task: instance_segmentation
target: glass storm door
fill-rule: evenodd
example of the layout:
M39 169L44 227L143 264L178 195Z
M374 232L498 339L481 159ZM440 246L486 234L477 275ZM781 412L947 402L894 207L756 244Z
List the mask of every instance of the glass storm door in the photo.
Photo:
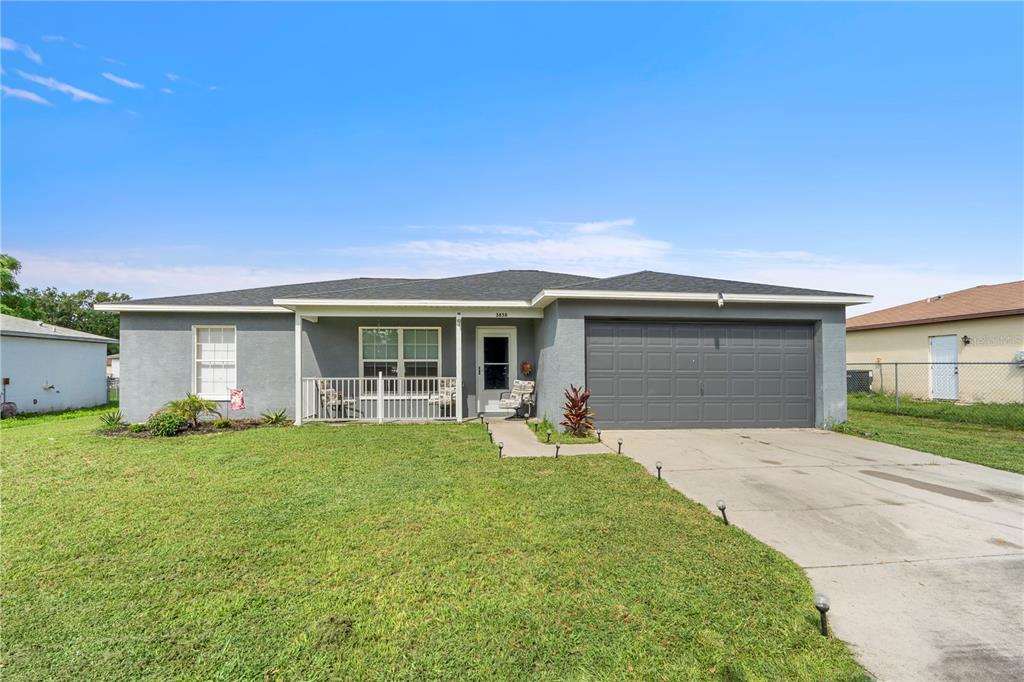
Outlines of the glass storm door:
M501 394L510 391L512 381L515 377L516 368L515 347L515 328L477 328L477 390L479 411L490 413L504 411L499 409L498 404Z

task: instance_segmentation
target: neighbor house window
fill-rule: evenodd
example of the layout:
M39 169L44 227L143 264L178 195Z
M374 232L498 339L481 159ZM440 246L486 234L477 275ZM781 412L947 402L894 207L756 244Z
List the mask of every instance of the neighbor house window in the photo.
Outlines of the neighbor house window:
M361 369L363 377L376 377L379 371L386 377L438 377L440 370L440 328L362 328L361 332Z
M229 389L237 387L236 370L236 329L232 326L197 326L193 328L194 342L194 369L193 392L206 399L215 400L229 400Z

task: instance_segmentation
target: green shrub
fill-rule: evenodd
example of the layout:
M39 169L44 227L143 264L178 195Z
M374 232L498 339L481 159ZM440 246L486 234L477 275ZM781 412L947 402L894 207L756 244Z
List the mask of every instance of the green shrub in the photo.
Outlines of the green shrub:
M148 431L146 423L134 423L128 425L127 428L128 432L133 433L140 433Z
M218 429L227 429L232 427L233 423L230 419L226 418L221 418L216 420L212 424L213 428Z
M153 435L160 436L172 436L176 435L182 431L188 426L188 422L184 417L172 412L160 412L151 416L146 423L146 427Z
M200 418L205 415L221 416L214 401L202 399L196 394L188 393L185 398L168 402L163 409L164 412L174 414L186 420L194 427L198 427Z
M284 408L276 411L267 411L261 414L262 423L269 426L282 426L291 423Z
M115 431L124 428L125 424L123 414L119 409L101 414L100 419L103 430L110 431Z

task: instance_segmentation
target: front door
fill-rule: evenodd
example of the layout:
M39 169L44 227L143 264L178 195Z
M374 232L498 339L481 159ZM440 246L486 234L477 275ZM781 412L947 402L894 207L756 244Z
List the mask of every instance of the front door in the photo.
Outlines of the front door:
M485 413L509 412L498 408L498 404L501 394L509 391L516 372L516 330L512 327L478 327L476 341L476 380L478 411Z
M932 398L938 400L958 400L958 369L957 365L958 337L953 335L930 337L931 369Z

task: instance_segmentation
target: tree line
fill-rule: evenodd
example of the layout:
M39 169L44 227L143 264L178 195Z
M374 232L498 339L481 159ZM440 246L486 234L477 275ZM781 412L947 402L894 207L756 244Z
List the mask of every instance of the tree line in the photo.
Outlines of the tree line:
M119 338L119 319L117 314L94 310L93 304L131 300L128 294L85 289L75 292L61 291L54 287L38 288L32 287L22 289L16 278L21 270L21 263L15 258L6 254L0 254L0 312L6 314L112 338ZM118 344L108 344L108 353L118 353Z

